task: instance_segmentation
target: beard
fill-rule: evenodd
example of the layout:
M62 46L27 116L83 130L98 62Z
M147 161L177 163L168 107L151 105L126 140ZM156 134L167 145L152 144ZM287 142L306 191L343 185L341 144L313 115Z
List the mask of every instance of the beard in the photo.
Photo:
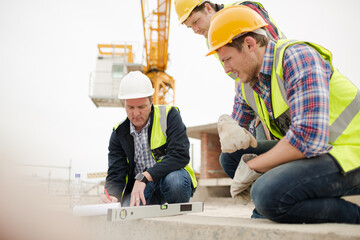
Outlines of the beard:
M259 79L258 76L252 76L252 77L249 82L249 84L252 88L254 86Z
M252 88L259 80L260 66L256 66L256 64L252 69L252 70L249 75L249 79L250 79L249 83Z

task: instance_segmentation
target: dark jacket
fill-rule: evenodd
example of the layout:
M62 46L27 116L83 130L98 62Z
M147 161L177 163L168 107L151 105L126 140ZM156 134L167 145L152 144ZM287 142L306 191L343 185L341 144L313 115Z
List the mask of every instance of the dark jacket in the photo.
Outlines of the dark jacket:
M134 140L130 133L130 122L128 118L118 126L112 133L109 144L108 165L108 175L107 175L105 187L110 195L117 197L120 201L124 187L126 187L125 192L126 194L131 193L134 182L134 170L135 166L134 159ZM146 170L151 176L155 183L172 171L178 170L185 167L190 162L189 149L190 145L185 126L177 109L171 108L169 111L167 118L167 128L166 132L167 136L166 148L162 149L165 156L162 160ZM150 114L150 125L148 130L149 144L150 142L154 113L154 107L152 106ZM129 175L127 185L126 182L126 176Z

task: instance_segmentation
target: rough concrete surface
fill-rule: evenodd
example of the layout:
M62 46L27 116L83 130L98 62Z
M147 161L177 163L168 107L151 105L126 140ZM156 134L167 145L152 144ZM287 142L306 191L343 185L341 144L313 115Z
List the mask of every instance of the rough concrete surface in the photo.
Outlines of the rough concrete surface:
M208 240L231 239L242 239L251 240L255 239L306 240L339 240L360 239L360 225L340 224L280 224L264 219L250 219L251 214L254 207L251 203L245 206L229 197L212 197L212 195L219 195L225 191L218 189L203 188L206 194L201 194L200 187L192 201L195 202L204 201L204 212L173 216L114 222L108 222L106 216L84 217L73 217L68 202L68 196L54 198L39 193L32 188L21 187L21 180L18 185L13 180L11 187L0 180L0 185L3 192L0 199L0 239L13 240L65 240L70 239L83 240L142 239L176 239L183 240L204 239ZM94 204L99 202L99 196L84 198L81 204ZM350 199L359 204L359 197Z
M249 219L253 208L252 204L244 206L229 198L219 198L206 201L204 207L204 212L198 213L191 213L183 215L116 222L107 222L105 216L97 217L90 217L81 219L81 227L86 229L87 239L149 239L197 239L215 240L220 239L264 239L305 240L339 240L360 239L360 226L347 224L280 224L264 219Z

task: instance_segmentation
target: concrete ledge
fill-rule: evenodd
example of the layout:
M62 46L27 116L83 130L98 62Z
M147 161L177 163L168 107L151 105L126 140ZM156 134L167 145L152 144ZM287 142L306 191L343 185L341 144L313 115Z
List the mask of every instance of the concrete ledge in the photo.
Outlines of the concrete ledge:
M218 135L217 127L217 123L211 123L213 124L209 124L197 126L187 127L187 131L188 137L198 139L200 139L200 133L208 133Z
M252 202L245 206L230 198L213 198L204 203L204 212L168 217L163 217L113 222L108 222L106 216L82 218L77 218L76 228L84 233L82 238L87 240L114 239L135 239L133 240L153 239L206 240L233 239L256 240L345 240L350 240L360 239L360 225L342 224L280 224L264 219L251 219L250 216L254 207Z
M213 178L209 179L199 179L199 186L204 186L208 187L215 186L230 186L231 184L232 179L230 178Z
M257 239L265 239L269 240L273 239L296 240L349 240L360 239L360 226L355 225L337 224L277 224L267 220L226 217L206 217L194 214L178 216L155 218L118 222L107 222L105 217L88 218L82 225L89 235L90 239L145 239L178 239L185 240L202 239L206 240L219 239L244 239L248 240Z

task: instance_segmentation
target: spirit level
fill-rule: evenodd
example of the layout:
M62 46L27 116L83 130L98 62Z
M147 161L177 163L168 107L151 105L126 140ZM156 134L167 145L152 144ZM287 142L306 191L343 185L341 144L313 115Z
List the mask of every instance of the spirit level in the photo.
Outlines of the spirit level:
M151 205L132 207L126 207L114 208L108 209L108 213L107 217L108 221L117 221L138 219L152 217L169 216L183 214L187 213L202 212L204 209L204 202L194 202L192 203L181 203L175 204L155 205Z

